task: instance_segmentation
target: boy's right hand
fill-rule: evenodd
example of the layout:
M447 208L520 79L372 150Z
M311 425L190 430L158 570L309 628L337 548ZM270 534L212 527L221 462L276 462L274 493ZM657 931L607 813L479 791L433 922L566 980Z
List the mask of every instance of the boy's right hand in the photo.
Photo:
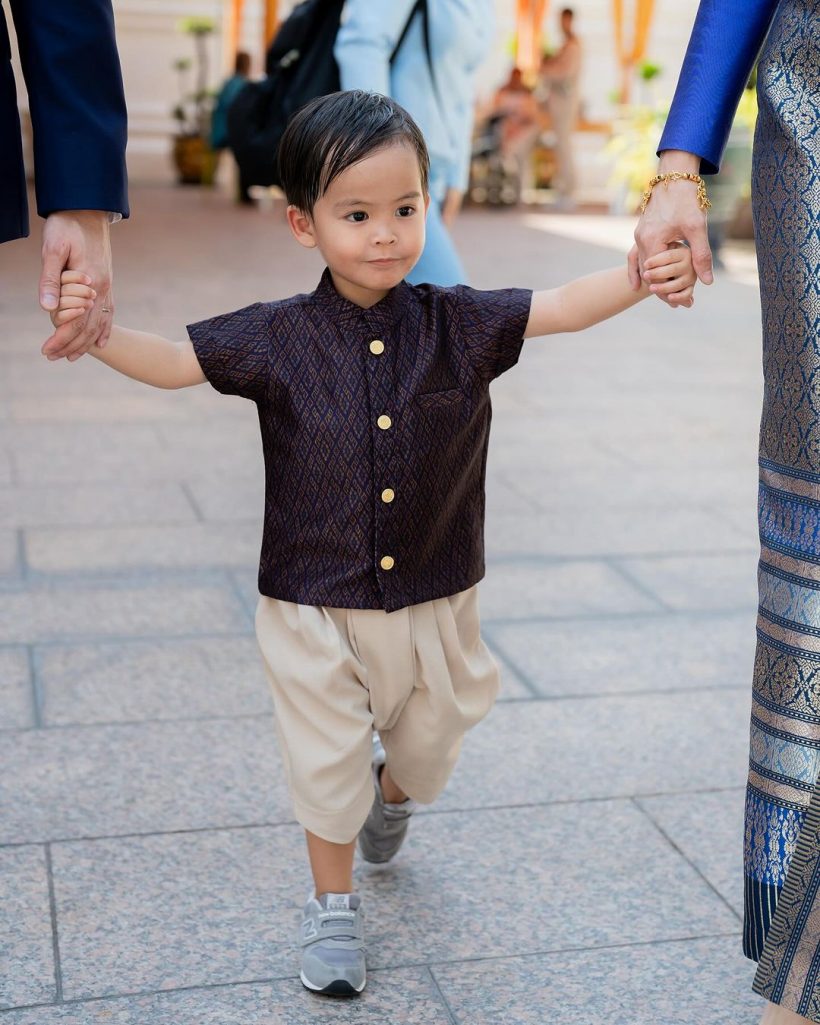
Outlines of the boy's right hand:
M75 271L65 271L61 274L59 303L56 309L50 313L52 324L57 328L87 314L93 308L96 292L91 286L91 279L88 275Z

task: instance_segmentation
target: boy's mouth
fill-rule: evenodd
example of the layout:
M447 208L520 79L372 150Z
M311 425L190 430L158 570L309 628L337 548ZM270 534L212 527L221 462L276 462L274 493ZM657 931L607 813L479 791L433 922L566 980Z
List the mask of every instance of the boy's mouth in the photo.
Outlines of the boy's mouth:
M382 258L368 261L369 264L376 267L387 268L392 267L401 261L397 258Z

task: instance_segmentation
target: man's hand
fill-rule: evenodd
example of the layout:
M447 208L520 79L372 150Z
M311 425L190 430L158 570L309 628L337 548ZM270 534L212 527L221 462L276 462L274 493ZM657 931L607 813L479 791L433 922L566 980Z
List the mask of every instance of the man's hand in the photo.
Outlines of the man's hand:
M650 200L638 223L635 233L636 244L628 255L629 282L634 290L640 290L646 261L682 239L690 246L695 273L702 283L709 285L713 282L712 257L707 234L706 212L700 209L695 184L684 180L655 186ZM665 173L675 170L699 173L700 158L692 154L675 151L667 151L662 154L659 171ZM681 304L677 296L660 293L658 297L672 306Z
M77 271L87 276L96 295L92 307L69 322L62 324L44 344L41 352L53 361L64 357L73 362L95 345L103 347L110 333L113 320L112 267L109 233L109 219L106 211L64 211L52 214L46 220L43 236L42 269L39 287L41 307L49 313L56 311L60 300L61 276L63 271Z

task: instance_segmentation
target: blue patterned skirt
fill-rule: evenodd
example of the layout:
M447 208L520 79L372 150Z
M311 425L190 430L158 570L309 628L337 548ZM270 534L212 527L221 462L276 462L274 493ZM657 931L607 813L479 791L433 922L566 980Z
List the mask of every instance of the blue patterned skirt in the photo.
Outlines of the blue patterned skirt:
M815 1021L820 1021L820 647L820 0L781 0L761 59L758 82L760 109L755 146L753 196L763 316L764 405L761 424L759 512L761 555L759 574L760 597L745 835L745 894L744 951L759 963L755 991Z

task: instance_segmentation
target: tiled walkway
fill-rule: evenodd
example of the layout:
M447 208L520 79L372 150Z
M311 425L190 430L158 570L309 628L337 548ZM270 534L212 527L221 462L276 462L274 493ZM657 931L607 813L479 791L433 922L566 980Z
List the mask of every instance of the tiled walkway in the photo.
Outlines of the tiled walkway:
M406 848L391 866L355 870L368 910L370 984L363 999L343 1004L308 995L299 984L295 928L310 881L275 750L269 698L251 634L261 502L259 445L253 408L205 387L170 395L126 381L89 359L50 366L37 353L46 328L33 310L38 246L31 240L0 248L0 959L0 1025L611 1025L755 1025L759 1001L748 991L753 967L739 954L741 821L755 608L755 454L760 384L758 299L753 286L724 279L686 313L650 303L583 336L528 341L521 364L496 383L488 491L488 573L481 592L486 636L504 668L504 696L490 717L469 736L459 768L442 800L414 820ZM314 286L321 267L287 239L278 215L233 209L224 198L183 191L134 190L132 221L115 229L118 320L183 338L185 322ZM457 231L476 285L546 285L620 261L612 249L551 233L536 217L478 212L466 214Z

